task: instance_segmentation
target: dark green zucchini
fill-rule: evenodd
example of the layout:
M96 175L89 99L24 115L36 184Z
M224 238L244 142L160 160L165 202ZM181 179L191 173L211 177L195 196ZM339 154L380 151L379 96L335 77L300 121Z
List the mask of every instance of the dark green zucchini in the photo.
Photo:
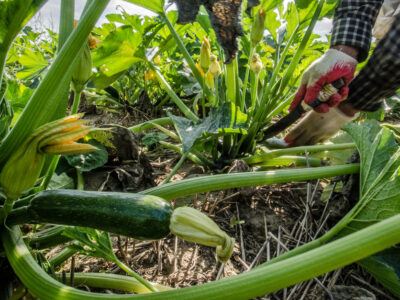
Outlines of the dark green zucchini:
M28 205L16 209L8 216L7 224L36 223L47 223L86 227L89 227L113 233L144 240L160 239L169 234L170 219L173 209L169 202L161 198L154 196L129 193L103 192L71 190L51 190L40 192L30 200Z

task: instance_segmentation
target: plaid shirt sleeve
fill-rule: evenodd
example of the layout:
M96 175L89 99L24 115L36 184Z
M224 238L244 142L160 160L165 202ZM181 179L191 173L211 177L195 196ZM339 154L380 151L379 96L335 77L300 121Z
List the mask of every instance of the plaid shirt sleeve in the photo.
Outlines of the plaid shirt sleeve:
M349 95L346 101L351 104L354 108L365 111L374 111L380 108L382 101L386 98L393 96L400 87L400 15L397 14L391 28L384 38L379 42L367 63L357 76L351 82L349 86Z
M345 45L354 47L359 49L359 54L358 61L361 62L367 58L371 42L372 29L381 6L382 6L383 0L342 0L339 4L335 11L335 14L333 22L333 28L331 42L331 46L340 45Z

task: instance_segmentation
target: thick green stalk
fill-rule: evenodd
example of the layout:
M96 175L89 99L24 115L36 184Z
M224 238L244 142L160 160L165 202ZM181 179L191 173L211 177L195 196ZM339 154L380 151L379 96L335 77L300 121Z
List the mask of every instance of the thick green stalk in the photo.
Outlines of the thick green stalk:
M162 184L164 184L168 183L173 176L174 176L181 166L187 157L189 153L190 152L187 152L183 154L178 162L167 177L163 182Z
M264 82L264 86L266 87L263 94L262 102L264 105L268 97L272 87L275 83L276 78L278 74L281 69L284 62L285 62L288 51L291 46L298 31L299 27L297 25L294 31L290 37L278 62L275 66L272 74L270 79L268 83Z
M136 132L145 131L154 127L154 124L161 125L161 126L166 125L173 125L171 118L167 117L163 117L165 118L160 118L145 122L128 128L134 132Z
M150 61L148 61L148 63L150 67L154 72L161 86L166 90L168 94L184 115L195 123L199 120L197 116L188 108L176 94L155 65Z
M301 166L307 166L309 162L309 164L313 167L320 167L321 165L321 160L316 158L307 158L303 156L279 156L281 157L277 157L262 161L261 163L256 164L257 166L268 167L288 166L292 165Z
M351 149L355 149L356 147L354 143L345 143L341 144L318 145L306 146L302 146L277 150L266 153L255 155L249 157L241 158L248 164L256 164L261 163L264 161L284 155L294 155L304 153L306 151L310 153L328 151L346 150Z
M186 48L171 22L165 14L159 14L167 25L169 29L177 44L177 45L189 66L195 77L201 86L203 90L203 91L208 97L212 96L212 94L210 90L204 82L203 78L197 68L195 63Z
M75 0L62 0L61 3L59 31L58 44L58 52L61 52L60 51L70 35L73 30L74 26L74 20Z
M74 94L73 107L72 105L71 111L71 115L77 114L80 102L81 95L81 91L75 91Z
M115 259L114 261L121 269L134 278L141 284L146 288L152 292L156 292L158 291L151 283L144 279L138 274L135 272L128 266L123 263L115 257Z
M32 293L44 300L56 299L71 300L85 299L89 300L108 299L189 299L248 299L267 294L278 290L315 277L360 260L394 245L400 242L400 215L395 216L305 253L265 267L260 267L237 276L197 286L164 292L140 295L112 295L91 293L79 290L63 285L45 273L35 261L21 238L21 233L18 227L14 226L12 231L3 230L1 236L6 254L13 269L24 285L28 287Z
M69 242L72 239L62 234L66 226L56 225L52 227L41 231L36 233L31 236L27 237L27 239L31 248L39 250L52 247ZM21 212L21 217L26 218L27 213ZM16 222L19 224L25 224L28 222ZM13 212L17 211L16 208ZM22 215L25 214L25 217Z
M77 252L75 249L72 249L68 247L65 247L65 248L49 259L48 261L51 265L54 268L58 267ZM74 280L75 284L77 283Z
M255 47L251 46L250 47L250 51L248 59L246 73L245 72L245 77L243 85L242 97L240 105L241 110L243 113L245 101L246 97L246 93L250 71L250 66Z
M0 167L2 167L8 158L22 143L29 135L33 130L47 122L51 121L52 117L59 107L59 103L56 95L64 92L59 92L60 85L70 80L75 61L80 57L84 42L109 1L110 0L92 0L90 5L76 28L67 41L39 86L35 91L12 130L0 146Z
M202 99L201 97L202 104L201 102L202 106L202 115L203 119L206 118L205 96L205 93L202 93ZM203 78L203 85L206 86L206 73Z
M315 25L318 19L325 1L326 0L320 0L316 9L313 15L313 17L301 42L293 58L282 79L278 93L279 94L285 89L295 70L301 57L304 50L313 31Z
M290 104L295 94L296 93L292 93L282 101L278 101L278 104L272 107L274 108L267 114L263 123L263 124L268 123L269 125L269 121L278 114L283 111L284 108ZM269 110L269 106L266 110L268 112Z
M149 293L150 291L137 281L135 278L122 275L113 274L107 273L74 273L74 285L85 285L91 287L106 289L112 289L124 291L141 294L144 293ZM155 283L151 283L157 290L162 291L171 290L172 288ZM70 285L70 273L66 273L66 284ZM61 281L62 276L58 274L57 279Z
M208 159L200 152L195 150L196 149L191 149L187 157L195 163L201 165L203 165L209 167L214 167L214 164ZM159 143L167 148L177 152L181 154L183 154L183 152L182 148L173 144L164 141L160 141Z
M258 74L254 74L252 81L251 90L251 109L249 112L249 117L250 119L253 115L258 105L258 88L259 78L259 74L257 73Z
M40 186L40 190L46 190L56 169L60 158L60 155L54 155L50 163L50 165L44 178Z
M77 183L76 188L78 190L84 190L84 180L82 171L80 169L76 168Z
M359 173L359 164L348 164L344 165L312 168L282 170L259 172L247 172L198 177L179 181L148 189L139 193L158 196L168 200L188 195L210 191L234 188L252 186L274 184L296 181L302 181L323 178L328 178L341 175Z
M173 132L163 127L162 126L155 123L151 125L155 128L159 130L170 137L171 138L178 142L181 142L181 140L179 136ZM150 123L152 122L150 121L149 121Z
M235 67L235 63L234 61L230 62L232 63L226 64L226 72L225 77L227 101L232 103L236 103L236 86Z

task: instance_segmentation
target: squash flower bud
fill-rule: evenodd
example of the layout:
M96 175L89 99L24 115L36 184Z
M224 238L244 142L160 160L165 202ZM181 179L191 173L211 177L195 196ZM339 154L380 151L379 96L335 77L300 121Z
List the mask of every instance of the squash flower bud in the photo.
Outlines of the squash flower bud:
M85 87L92 74L92 61L90 49L92 49L96 47L98 43L98 40L89 35L88 41L85 46L75 70L72 75L72 88L75 93L80 93ZM78 22L75 20L74 23L75 28Z
M72 88L76 93L80 93L85 87L92 74L92 61L89 44L88 44L84 46L84 49L77 65L77 66L72 75Z
M257 13L255 20L252 26L251 33L251 43L253 47L257 45L262 39L264 35L265 26L265 22L266 14L265 12L261 7Z
M83 114L74 115L48 123L36 129L18 149L11 156L0 172L0 185L9 199L17 199L25 191L33 187L40 175L44 162L46 153L55 154L70 154L88 152L98 149L92 145L73 142L83 137L90 131L91 127L85 126L87 120L79 120Z
M185 240L213 247L216 247L217 258L220 262L224 262L228 261L232 254L234 247L235 240L222 231L214 221L204 214L197 210L189 207L179 207L173 211L170 221L170 229L173 234Z
M200 56L200 66L204 73L205 73L208 71L210 63L210 56L211 50L210 45L208 39L204 38L203 37L203 42L201 47Z
M255 53L254 53L252 57L250 67L252 71L256 74L258 74L261 70L263 66L259 54Z
M217 61L217 57L215 55L211 55L210 58L210 62L209 71L214 78L218 77L221 73L221 68L219 62Z

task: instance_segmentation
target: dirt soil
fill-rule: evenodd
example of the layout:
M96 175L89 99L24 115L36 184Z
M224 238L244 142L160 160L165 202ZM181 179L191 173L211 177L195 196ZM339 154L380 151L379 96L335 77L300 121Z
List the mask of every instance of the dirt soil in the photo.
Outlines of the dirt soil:
M176 288L180 288L197 285L243 273L289 250L312 240L326 232L349 209L349 205L340 197L334 193L326 203L320 200L320 194L329 181L321 181L303 182L227 190L194 195L173 200L175 206L190 205L209 215L222 229L235 239L236 243L232 258L224 266L215 259L215 249L181 240L171 235L159 241L141 241L126 237L112 236L114 247L118 257L146 279L155 282ZM179 159L179 155L168 149L159 148L143 153L139 137L119 128L120 146L107 165L85 175L86 189L136 192L161 183L168 175ZM393 299L395 298L358 265L354 264L319 277L257 299ZM117 266L104 260L74 255L74 272L108 272L124 274ZM98 125L116 123L128 126L147 120L146 116L136 115L134 119L127 111L121 115L95 109L94 114L85 116ZM184 164L172 179L174 181L197 176L208 176L207 172L201 167L193 165L190 161ZM248 167L242 161L236 161L228 172L248 171ZM57 272L71 272L71 258ZM46 257L54 255L56 251L50 251ZM98 291L87 287L81 287L87 290ZM100 292L120 292L104 290Z

